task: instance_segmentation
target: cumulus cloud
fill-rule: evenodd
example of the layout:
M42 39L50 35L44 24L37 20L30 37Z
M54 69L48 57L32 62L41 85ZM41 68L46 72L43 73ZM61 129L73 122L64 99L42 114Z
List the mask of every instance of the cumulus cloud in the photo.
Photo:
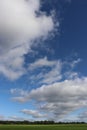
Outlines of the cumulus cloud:
M31 92L29 92L26 96L22 97L24 102L26 101L33 100L37 102L38 102L39 108L38 106L38 110L39 110L49 115L48 116L47 118L50 118L56 120L57 120L62 118L73 111L74 111L82 107L86 107L87 105L87 92L86 94L87 88L87 79L86 77L84 78L78 78L70 80L66 80L59 82L54 83L50 85L44 85L39 88L31 90ZM20 102L19 97L16 97L12 98L17 101L17 98L18 98L18 102L19 100Z
M38 68L42 68L40 72L37 76L36 76L32 74L31 77L32 78L31 80L37 79L41 79L40 82L46 85L42 85L38 88L34 89L30 91L26 91L22 89L11 89L11 94L15 95L14 96L12 99L12 100L20 102L35 101L38 105L37 110L31 110L25 109L21 111L21 112L25 114L30 115L34 118L40 118L45 115L44 119L49 119L56 120L61 119L68 114L73 111L80 108L80 107L84 107L87 105L86 98L87 94L86 93L86 89L87 79L86 77L82 78L79 78L78 73L73 71L72 71L76 65L80 62L80 59L75 60L71 62L68 62L59 60L55 61L49 60L45 57L33 62L30 66L29 65L31 72L32 72L38 69ZM46 72L44 74L43 69L46 69ZM50 68L48 72L47 70L48 68ZM43 113L45 114L40 114ZM63 72L65 73L62 73Z
M21 76L25 73L25 68L23 67L24 63L24 55L28 53L31 48L31 45L34 44L34 40L43 37L47 37L50 31L51 32L54 28L54 24L52 16L47 16L45 12L41 12L40 9L41 5L40 0L34 1L36 0L0 0L0 73L5 75L7 77L12 80L16 79Z
M41 114L39 111L35 110L32 110L24 109L20 111L25 114L33 117L34 118L44 118L48 115L45 114Z

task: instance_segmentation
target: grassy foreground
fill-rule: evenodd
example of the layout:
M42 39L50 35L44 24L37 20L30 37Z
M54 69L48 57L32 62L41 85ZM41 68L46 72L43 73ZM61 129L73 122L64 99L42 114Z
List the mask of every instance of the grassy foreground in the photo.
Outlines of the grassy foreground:
M87 124L79 124L77 125L71 124L67 125L0 125L0 130L87 130Z

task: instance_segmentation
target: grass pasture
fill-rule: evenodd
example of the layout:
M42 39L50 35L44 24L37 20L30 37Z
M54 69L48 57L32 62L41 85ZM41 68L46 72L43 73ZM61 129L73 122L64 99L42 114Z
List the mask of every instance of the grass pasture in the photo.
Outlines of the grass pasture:
M87 124L79 124L75 125L73 124L70 124L66 125L0 125L0 130L87 130Z

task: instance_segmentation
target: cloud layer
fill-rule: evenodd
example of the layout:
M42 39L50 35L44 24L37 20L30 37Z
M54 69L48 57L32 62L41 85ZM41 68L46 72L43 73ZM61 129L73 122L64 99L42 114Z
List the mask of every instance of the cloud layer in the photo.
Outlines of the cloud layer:
M26 96L16 97L12 98L16 101L23 102L31 100L38 102L38 110L47 114L47 118L50 119L56 120L64 118L66 115L71 113L71 112L76 110L82 107L86 107L87 105L87 92L86 94L87 88L87 78L81 78L83 79L77 78L76 79L61 81L63 82L57 82L50 85L44 85L39 88L31 90Z
M29 116L31 116L35 119L36 117L36 119L41 118L39 119L44 118L48 115L45 114L41 114L39 111L33 110L23 109L22 111L21 109L21 112Z
M31 45L36 43L33 41L38 38L47 37L49 33L50 32L54 29L54 24L53 19L51 15L49 16L46 15L45 12L41 12L40 9L41 5L40 0L34 1L36 0L0 0L0 73L4 75L10 79L13 80L18 78L26 72L25 68L23 67L24 63L24 55L28 53L31 48Z

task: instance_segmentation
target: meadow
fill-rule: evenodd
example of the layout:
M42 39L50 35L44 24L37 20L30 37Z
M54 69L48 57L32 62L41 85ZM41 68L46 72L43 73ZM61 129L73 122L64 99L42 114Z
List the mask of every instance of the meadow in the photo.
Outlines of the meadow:
M87 130L87 124L76 124L78 125L74 124L70 124L66 125L0 125L0 130Z

